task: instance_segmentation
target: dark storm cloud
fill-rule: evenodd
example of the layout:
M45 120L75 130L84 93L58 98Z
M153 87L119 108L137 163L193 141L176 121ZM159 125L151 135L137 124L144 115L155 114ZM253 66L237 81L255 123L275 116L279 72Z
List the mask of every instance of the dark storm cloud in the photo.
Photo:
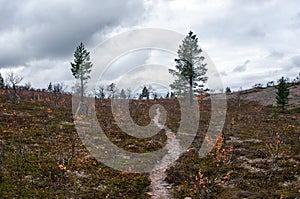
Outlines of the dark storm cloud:
M143 14L144 7L143 2L138 0L128 1L119 1L115 0L105 1L98 1L94 0L88 1L17 1L8 1L0 0L0 67L9 67L22 65L26 67L26 63L32 60L49 59L63 59L64 57L72 55L75 48L81 41L94 48L91 42L92 37L97 34L101 34L102 31L106 31L117 26L127 25L131 25L138 21Z
M243 72L247 70L247 65L250 61L251 60L247 60L241 65L236 66L233 70L233 72Z

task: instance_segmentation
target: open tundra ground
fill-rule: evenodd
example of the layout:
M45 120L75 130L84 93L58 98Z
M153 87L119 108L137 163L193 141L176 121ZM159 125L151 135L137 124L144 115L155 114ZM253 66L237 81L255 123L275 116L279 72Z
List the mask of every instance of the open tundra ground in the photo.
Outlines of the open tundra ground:
M277 113L271 105L275 89L273 88L254 90L243 94L238 98L235 93L228 95L226 120L223 132L213 150L204 158L199 158L198 152L209 124L210 118L210 102L209 98L199 101L201 113L197 135L189 149L174 163L162 173L128 173L114 170L97 161L87 150L79 138L76 131L72 116L70 95L43 92L17 91L21 99L19 103L11 103L7 90L0 90L0 198L152 198L160 198L154 194L160 193L162 186L168 192L162 197L181 198L300 198L300 126L299 85L291 90L291 105L287 113ZM119 129L114 120L109 99L96 103L97 114L100 125L104 129L107 136L115 145L129 151L138 153L154 151L161 148L167 144L169 139L165 130L161 130L158 134L150 138L135 138L124 133ZM160 103L167 111L167 119L165 125L171 132L177 132L180 122L180 108L176 99L162 99L157 101L151 100L132 100L130 104L131 116L138 125L146 125L150 123L149 109L153 104ZM155 187L153 180L160 181L160 185Z

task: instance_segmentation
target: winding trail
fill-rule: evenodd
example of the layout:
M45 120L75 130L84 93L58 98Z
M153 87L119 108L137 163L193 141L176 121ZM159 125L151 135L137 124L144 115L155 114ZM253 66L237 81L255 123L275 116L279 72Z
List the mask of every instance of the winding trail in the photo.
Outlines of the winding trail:
M176 139L176 135L167 127L162 124L159 123L159 119L161 114L159 108L157 108L155 117L153 119L154 123L161 129L165 129L167 138L167 143L165 147L166 148L168 152L162 159L155 167L150 174L151 183L150 188L151 188L151 192L149 193L153 199L167 199L172 198L170 193L171 185L164 181L166 177L166 171L172 164L174 159L176 159L182 152L182 150L178 139Z

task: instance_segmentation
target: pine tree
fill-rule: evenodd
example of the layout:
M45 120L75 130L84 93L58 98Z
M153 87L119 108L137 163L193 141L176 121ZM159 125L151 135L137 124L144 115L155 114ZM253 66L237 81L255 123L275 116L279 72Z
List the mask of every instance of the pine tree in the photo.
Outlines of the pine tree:
M126 97L125 90L123 88L120 93L120 98L122 99L126 99Z
M53 87L51 81L48 86L48 90L47 88L48 92L52 92L53 91Z
M0 72L0 88L3 88L4 86L4 80Z
M287 85L287 80L283 77L278 81L279 85L278 83L278 89L276 93L277 106L281 109L281 112L285 112L286 108L288 104L288 99L289 93L290 93L288 88Z
M126 91L126 95L127 99L129 99L133 96L130 95L132 95L132 91L131 88L127 88Z
M158 96L159 95L155 92L154 94L153 92L153 99L156 100Z
M226 87L225 92L226 93L231 93L231 91L230 87Z
M169 72L176 78L174 82L170 86L172 90L174 90L176 95L181 96L189 94L190 102L192 105L193 101L193 94L199 92L200 88L204 87L204 83L207 81L207 77L205 75L207 71L206 65L207 64L203 63L205 58L201 55L202 49L198 45L198 39L194 33L190 31L181 44L177 53L179 58L175 59L176 65L176 70L169 69Z
M169 93L168 91L165 97L167 100L169 97Z
M90 54L85 48L82 42L76 49L74 55L74 62L75 63L71 62L71 70L72 74L76 79L80 80L80 92L81 102L83 102L84 92L84 88L86 84L86 79L87 81L90 77L89 73L90 74L92 66L92 64L90 61Z
M141 98L142 98L146 97L148 101L149 97L149 92L146 86L145 85L142 91Z
M171 92L170 98L175 98L175 93L173 92Z
M118 89L117 88L115 83L112 83L108 85L107 86L106 90L110 93L108 97L114 99L115 97L115 95Z

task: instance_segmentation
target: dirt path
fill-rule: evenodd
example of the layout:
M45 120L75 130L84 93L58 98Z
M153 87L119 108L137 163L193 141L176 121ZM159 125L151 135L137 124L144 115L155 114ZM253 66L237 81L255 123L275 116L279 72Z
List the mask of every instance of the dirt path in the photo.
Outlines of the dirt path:
M181 154L182 150L180 146L179 141L180 140L176 139L176 135L169 129L165 126L159 123L160 111L157 107L156 112L156 114L153 120L157 126L161 129L165 129L167 138L167 143L165 147L166 148L168 152L163 158L160 163L159 162L150 174L151 184L150 186L151 190L150 194L152 199L157 199L162 198L164 199L171 198L170 190L172 186L163 180L166 178L166 171L173 162L173 160Z

